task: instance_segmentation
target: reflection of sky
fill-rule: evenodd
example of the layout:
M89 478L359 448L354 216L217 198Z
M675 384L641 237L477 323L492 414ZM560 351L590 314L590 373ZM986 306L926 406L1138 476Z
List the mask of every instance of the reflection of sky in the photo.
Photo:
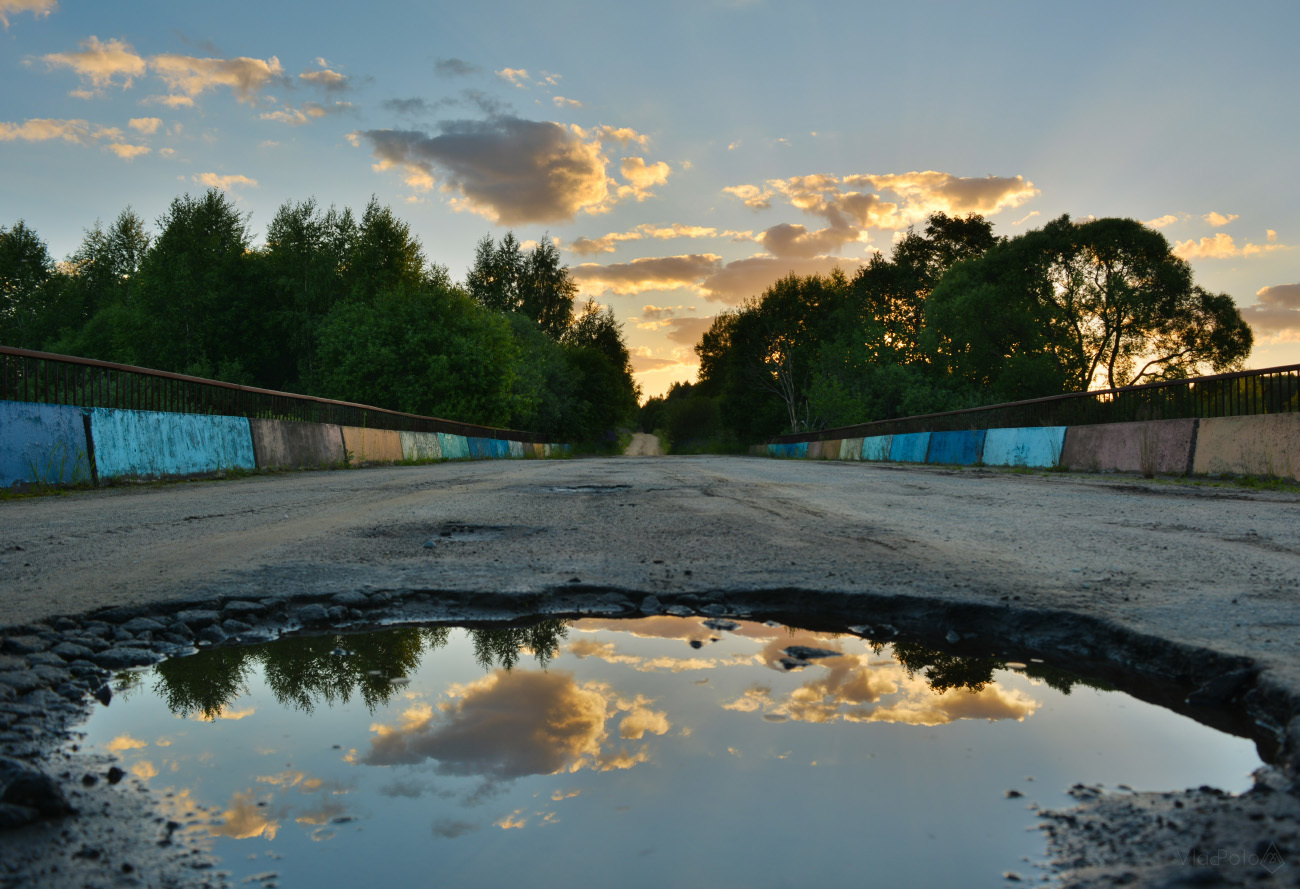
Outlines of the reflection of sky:
M225 708L243 720L176 720L158 699L141 694L99 712L88 726L89 742L118 754L130 772L166 797L167 815L204 834L238 879L274 868L282 885L362 885L377 871L394 885L423 884L436 872L439 885L527 883L537 887L572 885L575 861L626 886L749 885L841 881L847 873L867 873L891 886L999 886L1007 869L1033 875L1022 857L1042 855L1029 804L1066 805L1063 789L1078 781L1158 790L1209 783L1240 791L1256 762L1251 745L1120 695L1076 687L1069 696L1008 670L978 692L955 688L942 694L864 641L746 623L731 631L705 628L698 619L657 618L637 622L579 621L547 672L524 660L513 670L482 670L461 630L445 648L427 653L408 685L372 713L359 701L306 713L280 707L257 674L248 680L249 693ZM789 671L781 662L784 649L795 644L841 653Z

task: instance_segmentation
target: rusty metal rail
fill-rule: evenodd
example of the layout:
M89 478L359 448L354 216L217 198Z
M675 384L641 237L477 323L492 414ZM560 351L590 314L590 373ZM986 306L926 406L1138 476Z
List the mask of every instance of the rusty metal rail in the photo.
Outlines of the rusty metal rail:
M1137 386L1082 392L881 421L773 437L771 443L794 443L914 432L1052 426L1075 426L1146 420L1221 417L1300 412L1300 364L1145 384Z
M133 366L76 357L0 346L0 400L68 405L92 408L109 408L263 418L417 432L440 432L465 436L542 443L551 441L547 435L456 422L319 397L262 389Z

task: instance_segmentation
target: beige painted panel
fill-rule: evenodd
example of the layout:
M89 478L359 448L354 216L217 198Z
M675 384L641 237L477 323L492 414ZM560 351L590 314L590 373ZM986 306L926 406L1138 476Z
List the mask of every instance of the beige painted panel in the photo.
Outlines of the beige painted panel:
M1260 475L1300 480L1300 414L1275 414L1244 417L1202 419L1198 430L1195 453L1194 472L1200 474Z
M400 462L403 458L399 432L392 430L381 430L343 426L342 430L344 446L349 453L352 464Z

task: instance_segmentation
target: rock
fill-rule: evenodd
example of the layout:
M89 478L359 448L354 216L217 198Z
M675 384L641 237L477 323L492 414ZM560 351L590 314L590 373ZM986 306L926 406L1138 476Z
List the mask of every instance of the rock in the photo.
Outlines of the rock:
M0 756L0 802L10 805L31 808L45 816L55 816L69 813L73 811L57 781L48 775L22 762Z
M148 617L136 617L122 624L121 628L133 634L137 634L145 632L160 632L166 629L165 625L159 621Z
M797 660L808 661L824 658L839 657L843 656L843 652L806 646L799 646L797 645L788 647L783 650L786 655Z
M224 621L221 625L221 629L229 635L236 635L250 631L253 629L252 625L232 618Z
M93 652L99 652L110 646L106 639L84 632L79 634L70 634L65 638L65 642L81 646L86 648ZM59 647L55 645L55 650Z
M699 609L700 613L711 616L722 616L727 614L728 610L726 606L715 603L704 605Z
M262 603L243 600L232 600L224 605L223 610L224 614L228 617L238 618L261 614L266 610L266 606Z
M720 618L711 618L703 621L703 626L719 631L733 631L740 628L740 624L731 620Z
M37 665L31 670L41 679L44 684L51 686L56 686L69 681L73 678L71 672L62 667L56 667L44 665Z
M11 829L24 826L36 820L39 814L36 810L26 807L0 803L0 830Z
M329 619L329 614L323 605L317 604L311 604L301 607L297 614L298 619L304 624L309 625L326 623Z
M95 664L106 669L113 670L137 666L151 665L157 659L153 652L147 649L123 646L106 650L95 655L92 659Z
M337 623L345 620L348 616L348 607L341 605L336 605L328 609L327 613L330 621Z
M954 644L961 640L961 635L954 630L950 629L945 637L946 641L950 644Z
M336 594L331 598L331 602L335 605L340 605L350 607L363 607L369 604L368 598L364 593L357 591L346 591Z
M81 659L89 659L95 652L90 647L69 641L64 641L54 646L49 651L67 661L71 661Z
M14 654L26 655L46 650L49 646L44 640L37 636L31 635L9 636L3 640L3 651Z
M695 611L688 606L682 605L672 605L665 609L665 613L674 616L686 617L695 615Z
M49 651L37 652L27 655L26 660L32 667L41 666L64 667L67 663L62 657Z
M225 641L227 635L223 628L215 624L204 627L198 634L198 640L212 644L219 644Z
M1004 794L1005 798L1011 799L1023 797L1023 793L1017 790L1013 789L1009 789Z
M30 670L0 672L0 685L10 687L16 694L24 694L42 686L43 682L37 674Z
M92 692L93 697L97 700L104 706L108 706L112 698L112 690L107 683L101 685Z
M640 607L641 612L645 614L659 614L662 610L662 606L660 601L655 595L648 595L642 601Z
M1207 683L1186 698L1187 705L1213 707L1223 706L1239 694L1246 685L1254 680L1258 671L1249 669L1239 669L1219 676Z
M702 640L690 640L689 643L690 647L694 649L698 649L702 648L703 644Z
M187 625L192 631L219 622L221 618L220 613L214 610L198 609L192 609L176 612L175 619Z
M116 785L122 781L126 774L124 770L117 766L111 766L106 774L106 779L110 785Z
M78 629L79 625L76 620L66 617L59 617L53 623L53 628L62 633L66 633Z

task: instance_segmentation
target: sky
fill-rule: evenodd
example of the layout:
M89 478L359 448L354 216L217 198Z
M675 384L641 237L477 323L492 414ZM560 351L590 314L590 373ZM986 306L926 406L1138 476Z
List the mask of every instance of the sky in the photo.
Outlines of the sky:
M180 194L223 188L248 215L257 243L281 204L306 200L361 211L372 196L409 222L429 258L463 281L478 241L510 232L526 243L553 238L585 298L610 306L623 323L638 381L647 397L696 376L694 345L713 319L787 274L855 270L933 212L987 215L999 235L1016 235L1058 217L1133 217L1158 228L1193 268L1197 284L1233 296L1257 335L1250 368L1300 363L1300 178L1297 174L1300 5L1293 2L861 3L696 0L648 5L580 2L456 4L378 0L360 8L299 2L196 4L142 0L119 4L70 0L0 0L0 226L24 220L62 260L97 219L109 224L127 205L151 222Z

